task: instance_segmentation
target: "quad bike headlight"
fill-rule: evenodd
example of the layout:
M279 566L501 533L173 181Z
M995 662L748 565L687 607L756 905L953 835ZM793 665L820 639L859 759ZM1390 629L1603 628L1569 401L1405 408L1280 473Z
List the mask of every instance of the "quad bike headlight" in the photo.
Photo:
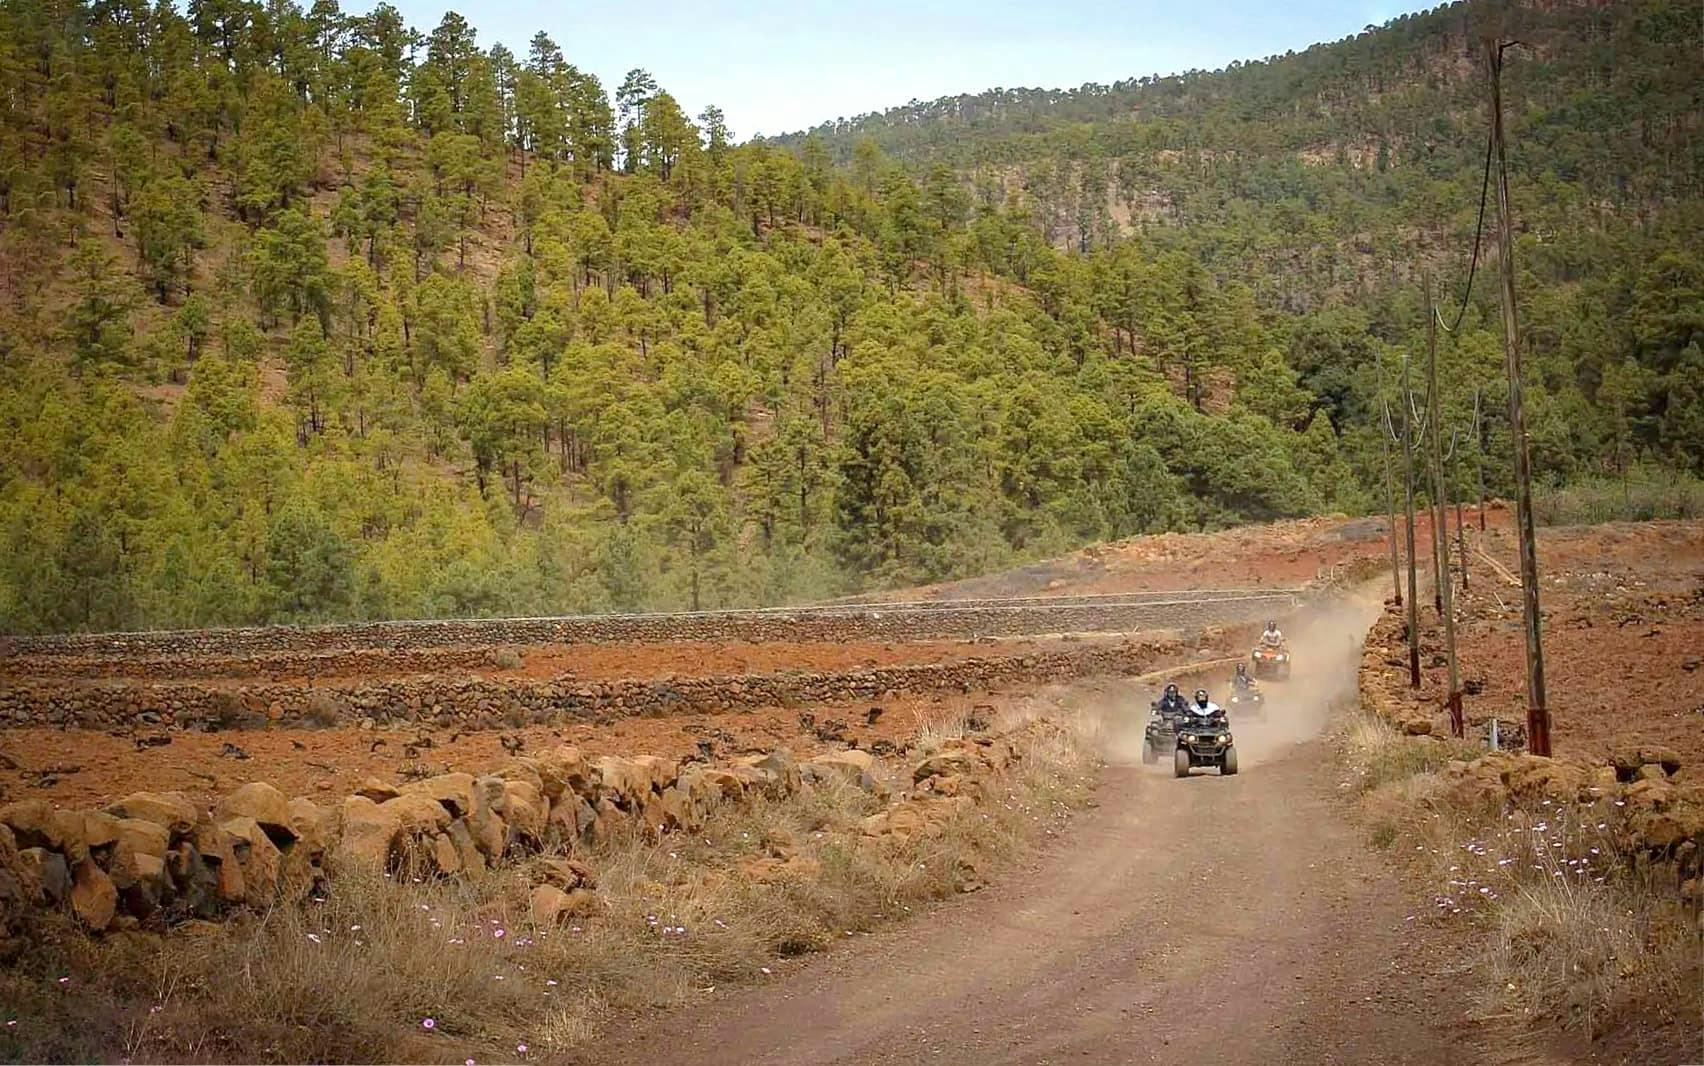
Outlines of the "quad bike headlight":
M1227 742L1229 738L1227 734L1219 734L1217 737L1217 743L1223 743Z

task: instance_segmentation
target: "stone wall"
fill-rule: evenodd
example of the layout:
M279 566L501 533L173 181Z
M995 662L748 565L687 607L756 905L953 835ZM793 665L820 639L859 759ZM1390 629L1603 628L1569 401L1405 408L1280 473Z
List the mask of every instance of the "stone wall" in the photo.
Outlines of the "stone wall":
M43 910L67 910L91 933L125 928L163 930L182 922L302 902L340 876L482 877L499 865L525 864L531 921L544 926L597 913L595 874L582 858L624 829L650 836L701 829L716 808L758 797L784 798L803 788L842 782L872 792L883 804L858 830L868 845L882 847L941 832L952 819L993 793L986 781L1020 760L1029 741L1061 727L1041 718L1005 734L986 734L946 741L898 779L869 753L852 748L798 763L784 749L713 766L651 756L587 758L569 745L532 757L517 757L482 775L450 773L398 786L372 779L337 803L323 806L306 797L289 798L267 782L250 782L203 810L178 793L134 793L98 810L56 808L40 798L0 806L0 956L29 933L30 919ZM757 867L747 872L760 881L776 871Z
M0 658L30 660L66 657L105 659L146 657L279 655L357 649L397 652L423 649L591 643L655 643L688 641L813 642L1027 635L1064 632L1129 632L1158 628L1187 628L1284 612L1299 602L1296 590L1214 591L1052 599L943 601L927 603L691 613L386 622L309 627L274 627L18 637L0 639Z
M1180 640L1068 644L1054 651L830 672L790 672L600 681L430 676L353 683L340 686L265 683L219 686L189 682L125 683L32 681L0 688L0 725L46 724L103 729L135 724L179 727L308 726L349 725L369 718L379 725L416 722L484 728L567 719L716 712L764 707L879 699L885 694L948 690L966 691L1016 683L1063 681L1096 675L1140 672L1183 651Z

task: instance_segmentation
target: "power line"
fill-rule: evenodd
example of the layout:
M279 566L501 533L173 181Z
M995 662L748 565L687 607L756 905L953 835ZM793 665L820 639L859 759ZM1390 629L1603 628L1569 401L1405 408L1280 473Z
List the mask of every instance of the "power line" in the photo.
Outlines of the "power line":
M1459 306L1452 323L1446 324L1436 308L1432 308L1432 313L1438 324L1444 331L1452 333L1459 327L1469 303L1482 241L1484 216L1488 197L1493 141L1492 134L1488 131L1483 165L1481 194L1479 199L1472 253L1470 259L1469 270Z
M1445 332L1453 333L1459 327L1469 303L1483 236L1483 226L1488 195L1494 138L1493 132L1488 128L1482 172L1482 185L1477 212L1474 241L1466 283L1462 295L1460 305L1451 323L1446 324L1435 307L1432 313L1438 324ZM1524 41L1510 40L1498 44L1496 49L1499 62L1503 51L1511 47L1524 46Z

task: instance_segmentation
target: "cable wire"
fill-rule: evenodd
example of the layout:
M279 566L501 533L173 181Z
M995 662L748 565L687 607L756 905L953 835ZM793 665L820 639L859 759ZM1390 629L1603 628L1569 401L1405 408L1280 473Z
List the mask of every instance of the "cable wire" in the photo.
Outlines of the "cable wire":
M1482 178L1482 185L1475 226L1475 235L1469 270L1460 305L1452 323L1445 323L1442 316L1434 306L1433 313L1439 326L1446 332L1453 333L1460 324L1469 303L1482 241L1485 209L1488 198L1489 179L1493 149L1493 136L1488 128ZM1496 53L1496 60L1500 64L1503 51L1513 47L1525 47L1526 43L1517 39L1499 43Z
M1467 278L1460 304L1452 323L1445 323L1441 314L1434 306L1433 313L1440 327L1446 332L1453 333L1462 321L1469 303L1482 242L1483 225L1488 194L1493 145L1491 136L1488 130L1482 176L1482 186L1476 219L1474 240Z

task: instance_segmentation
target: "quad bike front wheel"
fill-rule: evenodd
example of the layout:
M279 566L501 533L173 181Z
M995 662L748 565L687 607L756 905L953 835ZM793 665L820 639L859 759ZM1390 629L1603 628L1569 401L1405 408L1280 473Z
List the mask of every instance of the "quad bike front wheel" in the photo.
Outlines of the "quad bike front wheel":
M1238 772L1237 752L1232 744L1224 750L1221 766L1221 776L1234 775Z
M1188 777L1191 766L1191 759L1187 750L1180 747L1174 754L1174 775L1178 778Z
M1157 763L1158 759L1158 755L1149 739L1145 738L1142 744L1141 759L1143 764L1150 765Z

